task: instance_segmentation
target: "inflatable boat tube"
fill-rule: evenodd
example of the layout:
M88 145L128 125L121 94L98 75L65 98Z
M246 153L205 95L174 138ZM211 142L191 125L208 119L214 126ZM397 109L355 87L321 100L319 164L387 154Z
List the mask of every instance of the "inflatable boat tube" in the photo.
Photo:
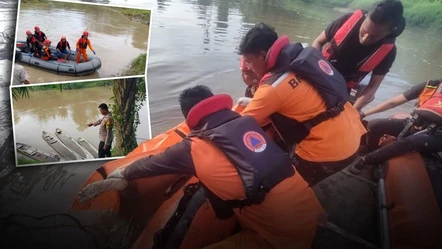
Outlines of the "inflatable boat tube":
M172 145L181 141L190 132L185 122L156 137L141 144L124 158L108 162L96 170L87 180L80 189L94 182L104 180L110 173L119 168L125 168L137 159L153 155L160 153ZM146 213L153 212L162 202L168 198L183 185L191 177L183 175L165 175L140 179L131 182L129 188L133 198L138 200L141 209ZM72 210L109 210L120 211L121 197L119 191L105 192L83 204L78 203L77 199L78 195L75 198L71 207Z
M205 196L203 189L199 187L197 178L193 177L187 182L186 186L177 192L160 206L141 234L130 249L189 249L202 248L222 240L230 236L235 229L237 222L234 216L226 220L218 220L210 203Z
M116 169L126 167L131 163L143 157L154 155L160 153L169 147L181 141L190 131L186 123L182 123L158 136L141 144L124 158L105 163L102 167L98 168L87 180L82 186L79 192L86 186L94 182L103 180ZM143 213L148 214L155 211L162 202L170 197L186 183L190 176L184 175L164 175L160 176L152 177L142 179L138 179L130 183L129 187L133 198L140 203L135 204L140 207ZM77 202L78 194L75 197L71 206L71 210L107 210L120 211L122 200L119 191L110 191L101 194L85 203L81 204ZM238 113L245 107L235 106L232 109Z
M101 68L101 61L98 57L94 56L88 56L87 62L83 62L82 56L80 59L80 63L76 65L76 53L74 52L69 55L66 62L59 62L56 60L50 60L46 61L36 57L30 56L29 57L25 40L16 42L16 46L22 53L21 59L19 61L32 67L36 67L47 71L62 75L79 76L91 74L95 72ZM51 46L51 53L55 55L58 53L55 46Z
M442 248L442 208L438 202L436 192L441 190L432 184L427 166L420 153L413 152L389 160L386 164L386 169L384 178L385 182L385 193L386 207L388 211L389 248L395 249L404 248ZM396 140L391 136L386 136L379 142L382 147ZM432 162L438 164L442 169L442 160L439 158L432 158ZM405 118L408 116L402 115L394 115L393 118Z

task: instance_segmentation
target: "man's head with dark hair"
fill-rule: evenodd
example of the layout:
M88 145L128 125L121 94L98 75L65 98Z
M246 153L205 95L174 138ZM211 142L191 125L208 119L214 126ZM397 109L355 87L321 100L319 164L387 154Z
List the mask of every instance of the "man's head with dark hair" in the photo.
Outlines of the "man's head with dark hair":
M98 107L100 111L101 114L104 115L108 114L109 110L108 112L108 106L104 103L103 103L98 106Z
M200 102L213 96L215 96L214 95L209 87L202 85L198 85L193 87L188 88L181 92L180 96L179 97L179 101L181 108L181 110L185 118L187 118L189 111L196 105Z
M403 6L401 2L397 0L385 0L374 3L369 10L366 18L362 24L360 30L359 35L360 43L366 45L374 44L379 41L395 32L398 28L398 25L400 25L404 22L403 15Z
M245 60L250 66L255 73L257 74L258 78L262 78L267 71L266 66L267 66L266 61L267 52L278 38L278 34L275 32L274 28L268 25L263 23L259 23L249 30L243 38L239 47L239 54L243 56Z

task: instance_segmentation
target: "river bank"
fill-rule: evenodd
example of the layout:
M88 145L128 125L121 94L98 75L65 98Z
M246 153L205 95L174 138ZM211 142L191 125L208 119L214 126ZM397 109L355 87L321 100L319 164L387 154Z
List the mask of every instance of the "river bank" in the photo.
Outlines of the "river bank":
M408 25L420 27L424 28L441 29L442 27L442 0L400 0L403 4L404 8L404 15L406 19ZM355 10L361 8L366 8L370 6L374 1L370 0L291 0L289 1L297 2L302 1L300 2L311 3L331 7L347 8L351 10Z

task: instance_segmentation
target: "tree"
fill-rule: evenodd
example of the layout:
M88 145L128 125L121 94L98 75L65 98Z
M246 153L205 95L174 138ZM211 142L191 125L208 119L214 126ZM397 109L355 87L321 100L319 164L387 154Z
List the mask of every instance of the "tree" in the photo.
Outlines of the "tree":
M112 89L114 96L111 98L114 102L111 108L115 122L114 127L116 143L115 148L116 155L126 155L138 146L136 139L136 132L139 122L138 112L142 106L143 102L146 98L146 92L145 83L143 78L127 78L125 79L118 79L113 81L112 85Z

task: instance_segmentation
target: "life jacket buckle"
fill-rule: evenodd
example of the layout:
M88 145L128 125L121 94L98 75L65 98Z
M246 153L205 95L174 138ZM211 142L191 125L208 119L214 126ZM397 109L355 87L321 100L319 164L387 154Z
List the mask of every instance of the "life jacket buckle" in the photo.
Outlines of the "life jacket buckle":
M344 108L343 104L339 104L329 110L328 112L327 110L328 115L330 118L334 118L338 116L343 110L344 112Z

